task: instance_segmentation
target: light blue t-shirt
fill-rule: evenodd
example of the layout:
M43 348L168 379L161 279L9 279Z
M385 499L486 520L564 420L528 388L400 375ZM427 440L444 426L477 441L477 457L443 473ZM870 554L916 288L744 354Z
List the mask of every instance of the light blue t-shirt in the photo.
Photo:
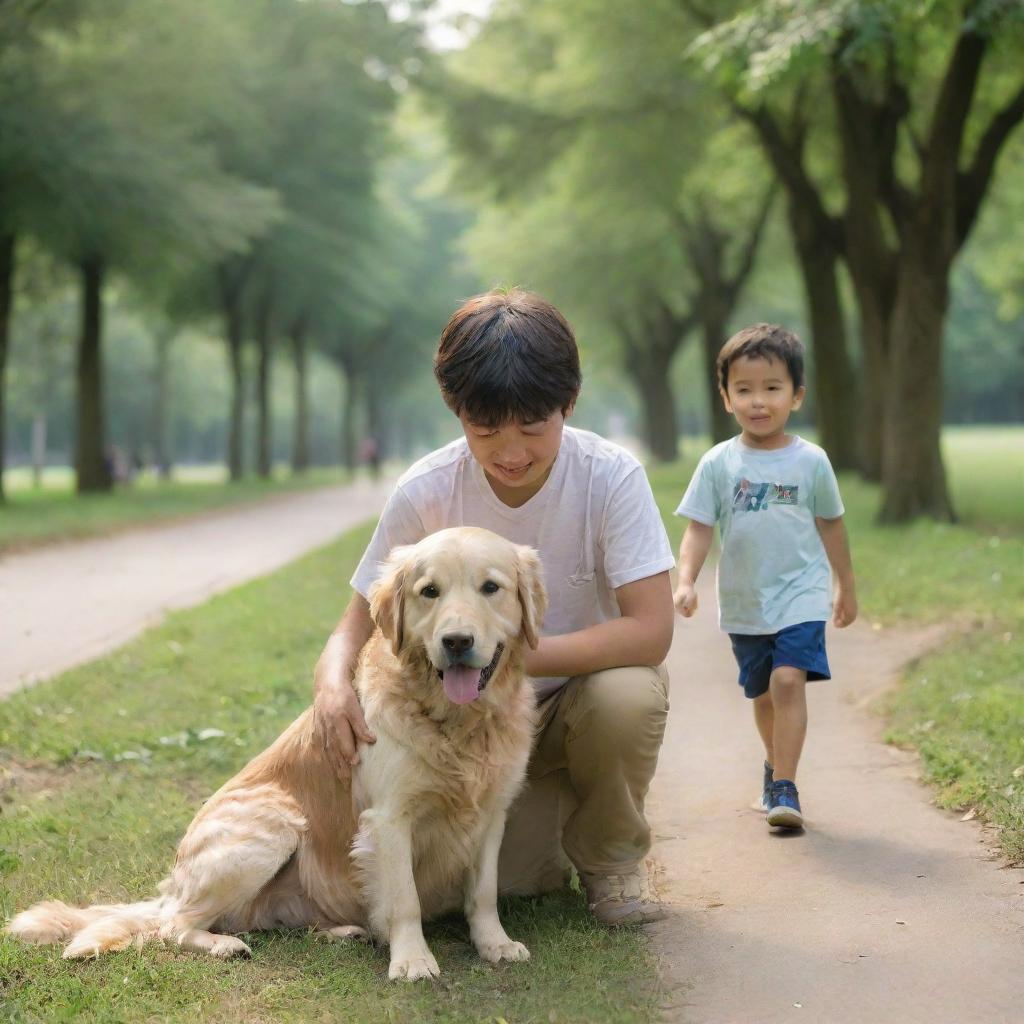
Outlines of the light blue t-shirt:
M717 575L720 628L728 633L769 634L802 622L829 620L831 605L831 579L828 561L814 518L834 519L845 513L836 478L825 451L795 435L785 448L770 450L750 449L738 436L715 446L703 456L675 514L709 525L719 524L722 550Z

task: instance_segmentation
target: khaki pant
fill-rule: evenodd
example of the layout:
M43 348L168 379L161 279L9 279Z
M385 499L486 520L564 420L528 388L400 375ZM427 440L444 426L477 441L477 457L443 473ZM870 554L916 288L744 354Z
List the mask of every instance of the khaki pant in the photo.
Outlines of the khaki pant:
M525 894L546 892L564 885L571 862L581 873L609 874L632 868L650 849L650 828L644 816L644 801L656 767L668 712L668 676L664 666L616 668L574 678L540 705L540 724L523 791L510 811L499 861L499 890L506 893Z

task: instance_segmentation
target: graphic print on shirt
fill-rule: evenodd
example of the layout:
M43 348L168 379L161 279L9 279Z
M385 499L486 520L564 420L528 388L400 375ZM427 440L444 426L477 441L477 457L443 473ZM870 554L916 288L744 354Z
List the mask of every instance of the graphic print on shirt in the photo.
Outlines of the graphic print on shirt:
M761 482L753 482L741 477L733 485L733 495L732 508L733 512L766 511L770 505L798 505L798 485Z

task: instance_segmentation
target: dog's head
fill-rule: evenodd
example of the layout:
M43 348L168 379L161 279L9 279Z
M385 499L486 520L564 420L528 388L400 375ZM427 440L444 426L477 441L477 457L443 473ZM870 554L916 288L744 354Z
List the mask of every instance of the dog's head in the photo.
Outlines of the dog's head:
M391 553L384 573L370 593L371 615L400 659L420 652L441 677L446 695L456 704L469 703L484 690L504 657L522 641L534 648L546 605L539 558L535 550L508 541L489 531L470 527L441 530L415 545L396 548Z

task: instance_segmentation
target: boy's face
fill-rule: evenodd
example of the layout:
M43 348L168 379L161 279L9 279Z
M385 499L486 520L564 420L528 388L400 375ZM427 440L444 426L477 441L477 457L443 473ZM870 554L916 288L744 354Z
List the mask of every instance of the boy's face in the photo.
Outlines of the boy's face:
M547 478L560 448L565 417L559 410L544 420L527 423L512 422L496 428L473 424L464 412L460 418L471 453L486 473L497 496L508 505L520 506L540 490Z
M794 390L792 379L785 362L772 358L742 356L731 363L728 378L728 389L722 393L727 410L734 415L744 434L756 442L762 442L783 434L790 414L800 408L805 394L805 387Z

